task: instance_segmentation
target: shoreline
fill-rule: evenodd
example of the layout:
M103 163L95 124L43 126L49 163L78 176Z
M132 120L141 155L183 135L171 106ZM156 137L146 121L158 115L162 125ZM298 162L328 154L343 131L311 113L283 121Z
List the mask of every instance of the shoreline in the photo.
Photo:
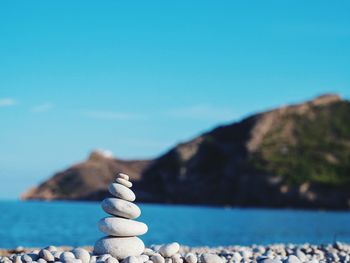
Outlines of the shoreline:
M301 212L336 212L334 213L350 212L350 208L329 208L301 206L289 207L285 206L255 206L251 205L247 206L243 206L226 204L216 204L190 203L169 203L147 202L136 202L137 204L142 205L167 206L189 207L208 208L218 209L249 210L268 210L272 211L281 210ZM19 199L0 199L0 202L11 202L34 203L51 203L64 204L68 203L73 204L100 204L101 201L94 200L64 199Z

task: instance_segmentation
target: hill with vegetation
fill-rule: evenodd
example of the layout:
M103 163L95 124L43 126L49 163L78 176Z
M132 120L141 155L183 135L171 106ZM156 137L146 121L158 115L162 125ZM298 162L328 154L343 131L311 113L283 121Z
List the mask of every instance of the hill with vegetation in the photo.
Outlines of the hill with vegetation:
M24 194L24 199L68 199L99 200L108 195L106 187L116 171L129 172L133 177L139 202L200 204L265 207L292 207L313 208L350 209L350 102L335 95L331 94L321 96L301 104L287 106L254 115L234 123L218 127L187 142L179 144L163 155L153 160L145 161L122 161L101 156L94 161L89 160L56 175L39 186ZM74 184L82 188L84 194L70 195L70 188ZM81 181L81 177L88 178L92 182L87 184L87 179ZM104 168L95 168L102 164Z

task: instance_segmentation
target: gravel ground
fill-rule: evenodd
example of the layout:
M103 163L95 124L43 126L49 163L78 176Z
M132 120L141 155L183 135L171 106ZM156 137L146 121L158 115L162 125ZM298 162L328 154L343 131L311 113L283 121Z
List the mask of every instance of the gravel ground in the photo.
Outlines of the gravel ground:
M44 249L19 247L12 250L4 249L0 250L0 263L45 263L49 262L76 263L116 263L120 262L127 263L220 263L228 262L230 263L243 262L282 263L291 263L308 262L312 263L341 262L350 262L350 244L337 242L333 244L322 245L302 244L304 245L283 244L278 244L263 246L258 245L246 246L205 247L194 247L180 246L179 250L175 243L163 245L154 245L146 249L142 255L137 257L129 257L123 260L114 258L110 255L106 254L97 256L92 254L92 247L86 247L73 249L72 247L58 247L50 246Z

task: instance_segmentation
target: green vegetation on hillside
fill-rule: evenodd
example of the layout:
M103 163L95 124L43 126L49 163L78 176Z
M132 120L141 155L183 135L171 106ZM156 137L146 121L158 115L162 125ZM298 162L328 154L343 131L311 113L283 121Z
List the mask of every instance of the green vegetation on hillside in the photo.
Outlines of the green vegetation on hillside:
M350 103L346 101L341 101L325 106L313 106L311 110L302 114L298 113L286 114L282 119L277 122L275 127L265 136L259 152L252 157L251 163L255 169L265 172L281 176L288 184L298 184L306 182L325 184L340 187L350 187Z

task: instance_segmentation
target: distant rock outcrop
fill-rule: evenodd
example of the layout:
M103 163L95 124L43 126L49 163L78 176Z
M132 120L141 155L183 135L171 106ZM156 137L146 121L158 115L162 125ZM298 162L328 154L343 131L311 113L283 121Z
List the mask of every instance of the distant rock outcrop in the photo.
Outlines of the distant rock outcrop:
M101 200L107 195L107 186L114 179L116 174L120 172L124 172L129 174L131 180L136 182L140 180L140 176L145 169L150 163L150 161L144 160L140 160L126 161L113 158L110 154L107 154L103 151L97 150L92 152L86 161L76 164L64 171L58 173L48 180L24 193L21 197L23 199L56 200Z
M251 116L241 121L220 127L199 136L188 142L179 144L165 154L151 161L124 161L98 156L93 153L88 160L56 175L38 187L24 194L24 199L69 199L100 200L107 195L106 186L116 172L122 171L139 177L132 177L139 201L150 202L203 204L270 207L297 207L347 209L350 207L350 102L331 94L321 96L302 104L287 106Z

